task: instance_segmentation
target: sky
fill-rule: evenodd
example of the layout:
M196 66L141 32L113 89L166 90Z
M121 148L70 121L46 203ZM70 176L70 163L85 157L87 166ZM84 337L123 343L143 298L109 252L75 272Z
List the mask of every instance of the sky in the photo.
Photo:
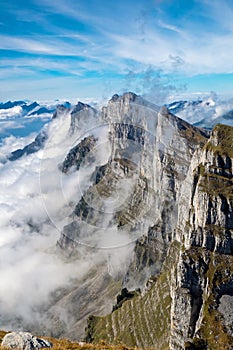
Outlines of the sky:
M233 0L120 0L116 1L98 0L22 0L18 1L0 0L0 101L19 99L41 100L58 99L107 98L113 94L130 90L140 94L147 94L152 100L154 95L162 102L172 95L214 91L220 94L231 94L233 78Z

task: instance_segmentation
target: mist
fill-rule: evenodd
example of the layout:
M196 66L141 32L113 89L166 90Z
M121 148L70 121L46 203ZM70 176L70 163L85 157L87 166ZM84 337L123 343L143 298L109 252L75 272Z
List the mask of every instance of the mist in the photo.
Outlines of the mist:
M13 162L7 161L7 157L10 152L23 147L34 139L34 133L24 138L17 138L13 136L5 138L0 148L0 157L2 161L0 165L0 207L1 211L0 228L0 264L1 276L0 299L0 329L30 329L32 324L43 323L49 329L50 325L43 314L52 301L52 295L56 290L67 288L87 276L90 271L97 266L103 266L111 278L115 278L126 270L133 247L129 242L127 233L123 230L118 235L117 228L110 224L112 213L107 219L103 214L103 221L96 226L85 223L85 232L89 232L87 239L79 241L77 245L77 256L71 259L61 252L57 244L64 227L72 221L71 216L76 205L91 184L91 176L96 166L106 164L110 155L111 149L108 138L108 128L106 124L100 124L98 119L87 120L73 135L70 131L71 119L71 113L68 109L46 125L48 137L44 148L33 154L27 155ZM59 166L64 160L70 149L88 135L94 135L98 141L91 155L95 162L88 162L85 158L79 172L73 169L67 174L62 173ZM56 311L62 319L64 310L57 307ZM72 320L70 314L69 321L68 328ZM86 249L88 246L93 249Z

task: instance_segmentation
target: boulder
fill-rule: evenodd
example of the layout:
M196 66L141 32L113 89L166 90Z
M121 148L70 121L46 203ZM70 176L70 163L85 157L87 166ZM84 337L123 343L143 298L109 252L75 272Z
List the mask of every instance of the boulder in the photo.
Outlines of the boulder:
M46 340L38 338L32 335L31 333L27 332L13 332L5 335L2 341L1 348L15 349L30 350L42 348L48 348L52 347L52 343Z

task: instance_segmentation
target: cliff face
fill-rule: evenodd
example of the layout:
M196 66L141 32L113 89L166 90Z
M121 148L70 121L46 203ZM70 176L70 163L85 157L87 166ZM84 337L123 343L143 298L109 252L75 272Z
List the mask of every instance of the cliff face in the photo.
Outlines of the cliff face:
M218 349L221 341L225 349L230 349L232 342L232 268L232 171L232 128L220 125L215 127L209 140L207 134L175 117L164 108L159 111L150 106L147 114L140 109L143 102L133 95L121 97L115 96L103 112L104 119L112 121L111 116L116 116L116 121L111 126L112 146L110 160L129 158L130 153L138 166L137 192L134 190L128 205L118 212L115 218L120 230L122 226L131 232L136 231L138 236L128 269L123 284L130 289L141 287L143 292L132 299L124 302L121 307L105 317L92 317L87 328L87 339L94 341L106 339L110 342L122 341L131 346L152 347L159 349L176 349L195 348ZM136 210L141 207L147 206L147 213ZM136 167L132 168L133 173Z
M232 311L232 251L233 247L232 234L233 225L232 214L232 153L233 133L232 128L222 125L217 125L213 130L210 139L201 151L196 154L193 160L184 185L189 191L183 190L182 202L180 206L178 225L183 252L180 254L175 283L172 290L172 333L171 344L173 348L183 347L183 339L194 338L197 342L199 338L204 340L209 349L218 349L221 340L227 350L232 342L232 331L231 320L222 310L227 310L228 316ZM182 324L182 329L177 326Z
M150 284L149 290L145 289L143 295L131 301L125 302L121 309L114 312L106 318L98 318L93 321L94 325L92 335L95 340L99 334L110 341L115 341L121 339L129 344L144 347L154 347L158 349L220 349L220 343L223 349L231 349L233 340L232 325L232 296L233 292L232 261L233 198L232 165L232 155L233 129L219 124L214 129L210 138L203 147L196 150L186 172L176 197L177 205L177 220L171 231L169 249L164 249L164 260L154 253L159 247L156 228L149 230L147 236L138 241L135 249L136 271L148 261L149 256L156 260L161 267L157 272L152 269L152 274L157 276ZM126 336L125 318L134 331L130 333L130 338ZM117 332L114 324L118 325ZM160 238L160 249L162 240Z

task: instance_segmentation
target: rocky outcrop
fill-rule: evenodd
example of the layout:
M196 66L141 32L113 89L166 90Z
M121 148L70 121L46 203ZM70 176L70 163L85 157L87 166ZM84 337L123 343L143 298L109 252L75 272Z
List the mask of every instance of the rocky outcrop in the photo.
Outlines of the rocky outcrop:
M184 339L190 338L197 339L203 339L211 349L217 349L219 339L225 339L226 349L230 348L232 334L229 325L229 319L224 320L221 311L220 300L228 300L232 292L231 288L233 279L232 270L229 266L232 259L232 232L233 228L232 213L233 208L232 195L232 128L222 125L217 125L213 130L212 134L202 151L195 155L185 182L181 197L178 225L181 234L179 238L183 245L184 252L180 255L175 284L172 290L173 308L173 323L182 325L182 333L178 327L173 327L171 342L171 347L175 349L184 348ZM182 313L181 305L186 306ZM212 335L207 337L208 331Z
M133 240L147 233L150 227L155 226L164 232L155 234L168 241L177 220L177 203L176 196L179 192L181 184L189 167L192 156L196 148L205 143L207 136L204 132L194 127L170 114L166 108L161 109L132 93L127 93L122 96L114 95L107 107L103 108L100 116L103 124L107 123L109 139L111 150L106 164L97 164L96 170L91 179L95 181L85 192L74 210L74 219L85 223L99 225L104 222L111 226L116 225L119 230L126 229ZM79 103L71 115L71 128L72 132L79 127L81 121L96 118L97 114L90 106ZM63 241L62 235L59 242L60 246L67 246L67 236L71 233L72 240L85 236L82 232L82 225L78 224L79 228L75 237L73 229L76 225L71 222L72 228L66 227ZM114 200L115 206L110 209L109 200L117 193L118 201ZM76 149L85 150L81 142ZM97 181L93 178L98 176ZM86 225L84 229L86 233Z
M83 193L81 198L76 205L68 223L64 228L58 243L59 247L65 252L74 257L83 254L80 247L84 245L86 249L107 248L108 241L107 236L102 239L103 230L114 235L125 235L127 244L135 246L133 253L129 252L130 263L126 269L122 269L116 281L123 282L123 287L130 289L141 288L143 297L148 298L146 290L151 290L153 283L144 288L146 282L152 275L152 282L165 278L165 273L159 278L172 244L178 237L177 231L178 221L179 197L194 155L208 140L208 133L194 127L171 114L165 107L161 109L132 93L127 93L122 96L114 95L107 107L103 108L99 117L103 123L108 125L107 129L110 151L106 163L98 163L89 179L91 184ZM82 118L86 120L96 118L97 112L80 103L73 117L72 131L79 129ZM158 292L157 301L163 292L167 295L167 310L171 310L171 284L167 285L163 282L164 290ZM157 335L152 343L145 339L145 344L139 343L134 339L130 344L141 346L155 346L159 340ZM119 312L123 313L128 301L122 305ZM159 319L163 313L163 308L159 308ZM165 331L169 332L170 317ZM132 315L135 303L132 299ZM166 311L166 323L170 314ZM82 150L82 143L76 148ZM153 299L149 299L152 307ZM176 259L178 259L178 254L176 249ZM143 310L143 301L140 305ZM122 341L127 341L123 336ZM111 343L115 338L110 338ZM90 116L86 115L90 110ZM158 333L158 327L154 331ZM166 334L166 342L169 339ZM98 240L94 238L97 234ZM97 308L96 313L100 314Z
M65 159L60 167L61 171L65 173L66 173L73 167L75 167L75 170L79 170L81 164L88 154L94 147L96 143L97 139L95 139L93 135L86 137L79 143L70 150Z
M43 348L50 348L52 347L52 343L51 343L47 340L42 339L34 336L30 333L26 332L13 332L5 335L2 341L1 346L2 348L7 349L31 350Z
M91 129L95 127L98 115L98 111L89 105L83 103L79 101L76 106L72 109L71 115L70 134L76 134L74 133L78 131L76 130L83 130L83 133L87 128Z

